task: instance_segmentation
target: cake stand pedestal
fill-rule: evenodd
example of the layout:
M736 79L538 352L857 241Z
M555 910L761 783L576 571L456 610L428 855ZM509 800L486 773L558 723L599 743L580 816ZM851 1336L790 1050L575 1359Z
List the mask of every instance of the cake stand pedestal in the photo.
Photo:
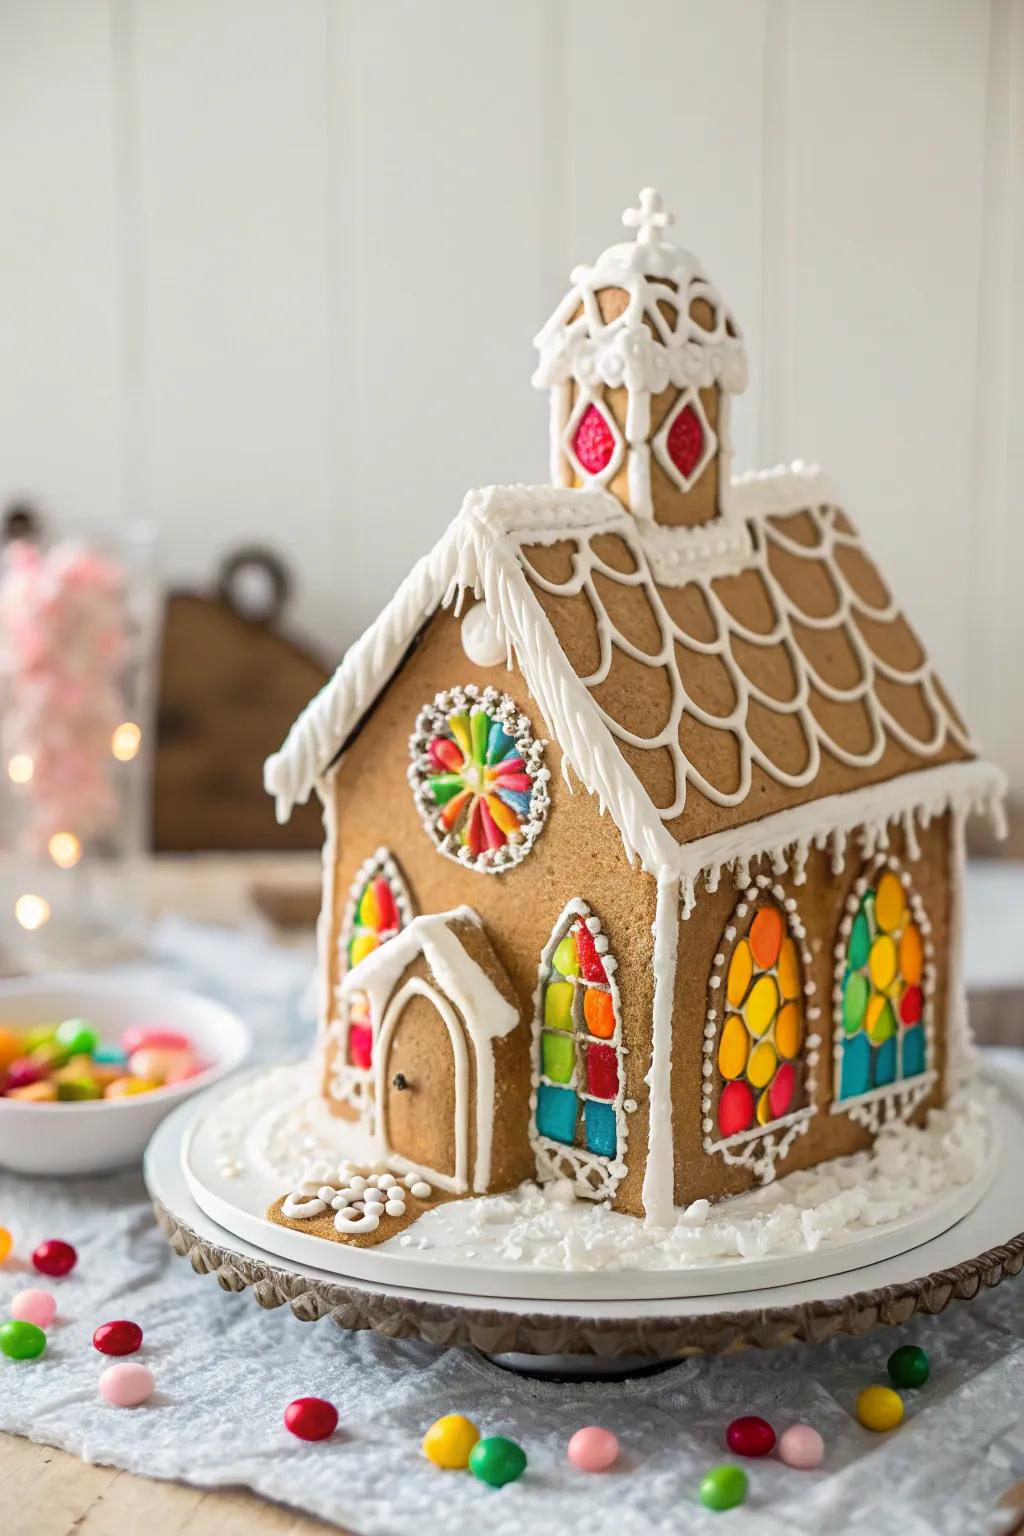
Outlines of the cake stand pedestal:
M953 1300L968 1300L1023 1270L1024 1238L1019 1168L1024 1158L1024 1062L1004 1053L998 1075L1001 1152L993 1178L973 1209L942 1231L893 1256L857 1267L840 1260L836 1273L742 1290L733 1277L727 1297L717 1294L590 1300L472 1294L472 1265L467 1265L467 1288L440 1289L352 1276L273 1254L249 1237L239 1237L200 1208L189 1186L184 1157L192 1128L203 1111L203 1098L184 1106L161 1125L146 1154L145 1176L157 1216L175 1252L189 1259L197 1274L213 1274L226 1291L251 1289L258 1304L271 1309L288 1303L299 1320L314 1321L327 1317L346 1330L371 1328L394 1338L417 1337L440 1346L471 1346L513 1367L559 1374L612 1374L696 1355L825 1340L838 1333L857 1334L906 1322L917 1313L938 1314Z

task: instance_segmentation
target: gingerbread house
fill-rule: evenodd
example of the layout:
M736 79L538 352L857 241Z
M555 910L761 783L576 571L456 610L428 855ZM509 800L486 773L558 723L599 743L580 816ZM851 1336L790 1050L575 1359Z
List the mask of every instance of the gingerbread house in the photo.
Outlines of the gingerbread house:
M741 331L698 261L670 241L660 197L647 190L626 218L637 234L573 273L571 290L540 334L537 384L550 392L553 486L476 490L266 765L266 785L282 818L315 790L323 802L326 831L321 929L323 1091L332 1109L374 1137L377 1150L463 1194L507 1188L526 1177L567 1179L576 1193L662 1224L695 1198L720 1198L868 1144L887 1121L921 1119L970 1068L971 1052L959 963L965 818L973 810L999 811L1002 775L977 759L969 734L824 474L801 465L733 479L729 464L729 402L747 379Z

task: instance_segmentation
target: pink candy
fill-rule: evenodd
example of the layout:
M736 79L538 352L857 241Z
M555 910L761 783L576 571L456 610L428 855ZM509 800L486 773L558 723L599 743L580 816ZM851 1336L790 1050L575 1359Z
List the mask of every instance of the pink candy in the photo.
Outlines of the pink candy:
M12 1299L10 1305L10 1314L13 1319L30 1323L44 1330L48 1328L53 1321L57 1311L57 1302L53 1295L46 1290L35 1288L28 1288L17 1293Z
M121 1047L129 1056L142 1049L151 1049L169 1051L191 1051L192 1043L188 1037L178 1032L145 1026L131 1026L124 1030L121 1039Z
M146 1401L155 1389L155 1382L151 1371L144 1364L131 1362L113 1365L104 1370L99 1379L99 1390L104 1399L114 1407L134 1407Z
M620 1447L615 1433L598 1426L587 1426L577 1431L570 1440L567 1451L568 1460L581 1471L600 1472L609 1469L618 1459Z
M795 1424L783 1431L778 1440L778 1454L783 1463L793 1468L807 1470L813 1469L819 1466L824 1458L825 1448L823 1439L819 1432L810 1425L802 1424Z
M190 1050L178 1050L145 1046L136 1050L130 1055L128 1063L129 1071L134 1077L161 1083L180 1082L195 1074L197 1069L195 1059Z

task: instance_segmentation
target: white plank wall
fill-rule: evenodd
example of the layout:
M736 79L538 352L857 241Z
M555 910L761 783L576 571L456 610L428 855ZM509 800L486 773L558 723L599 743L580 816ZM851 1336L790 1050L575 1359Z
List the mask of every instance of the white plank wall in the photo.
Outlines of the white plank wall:
M170 579L204 583L223 554L245 539L279 547L298 577L295 623L333 651L350 641L452 514L468 484L545 476L545 404L529 387L533 334L563 291L569 268L618 236L618 215L646 181L662 186L679 216L678 235L700 253L729 297L750 341L754 376L734 432L741 466L800 456L829 466L986 743L1024 788L1024 529L1016 506L1024 448L1024 0L633 0L627 11L610 0L300 0L0 0L0 502L27 494L65 525L102 529L152 519Z

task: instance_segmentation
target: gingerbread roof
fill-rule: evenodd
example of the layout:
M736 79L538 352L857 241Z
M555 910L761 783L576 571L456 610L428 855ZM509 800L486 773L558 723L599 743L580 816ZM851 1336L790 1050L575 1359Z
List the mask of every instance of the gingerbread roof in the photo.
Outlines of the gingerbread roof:
M938 813L951 804L995 803L1003 787L999 771L975 761L969 737L926 657L821 473L796 466L733 482L730 504L749 532L750 556L693 571L675 559L664 529L655 540L608 493L539 487L492 488L472 493L438 545L415 569L266 765L265 781L283 819L312 789L400 664L427 614L482 596L498 647L517 664L570 770L613 816L627 851L655 873L674 872L688 881L771 848L778 861L869 823L883 833L888 820Z

